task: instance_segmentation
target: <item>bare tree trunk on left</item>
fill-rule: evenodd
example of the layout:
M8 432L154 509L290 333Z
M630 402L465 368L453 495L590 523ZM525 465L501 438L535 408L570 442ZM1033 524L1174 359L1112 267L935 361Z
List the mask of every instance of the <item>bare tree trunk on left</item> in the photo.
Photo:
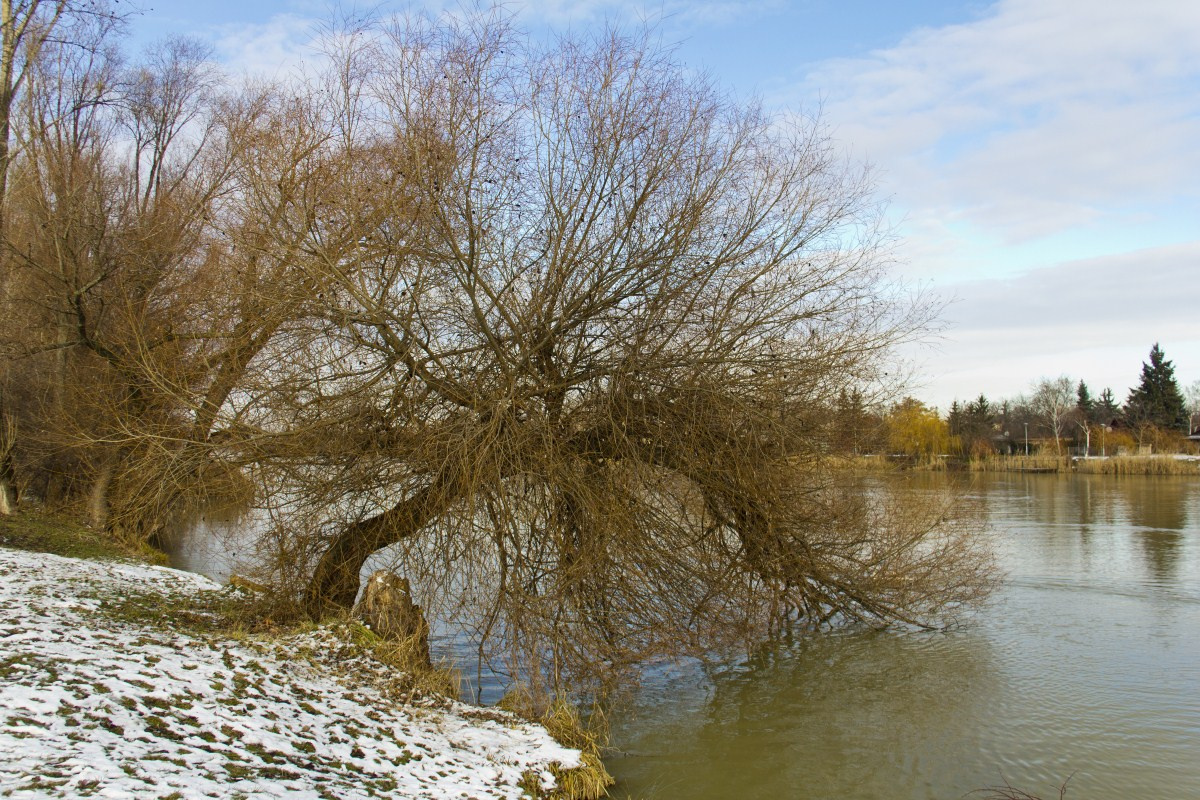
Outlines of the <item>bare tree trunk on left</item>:
M108 526L111 505L110 498L112 481L115 474L116 459L109 455L105 455L93 481L89 494L88 506L89 520L94 529L103 530Z
M16 422L0 413L0 515L10 515L16 513L18 506L18 497L12 453L15 446L16 434Z

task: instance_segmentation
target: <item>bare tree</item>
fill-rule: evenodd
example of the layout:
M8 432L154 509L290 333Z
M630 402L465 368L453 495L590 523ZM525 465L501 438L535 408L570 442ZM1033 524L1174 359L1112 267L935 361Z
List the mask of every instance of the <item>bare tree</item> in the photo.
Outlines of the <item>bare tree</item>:
M970 527L929 497L910 505L881 485L862 485L830 467L831 411L845 392L881 384L893 346L924 334L935 309L888 279L888 246L867 174L842 160L815 120L774 117L684 70L645 37L615 33L539 46L511 31L502 11L350 27L329 36L326 66L287 86L226 94L194 45L170 41L132 70L100 47L74 54L46 48L22 106L27 143L13 167L7 248L24 317L8 340L39 395L29 459L44 458L42 474L69 475L96 524L152 541L164 518L202 496L252 485L274 524L265 534L275 586L315 617L353 604L367 559L391 559L439 619L472 631L481 650L535 686L597 680L640 660L750 642L780 626L847 622L939 625L988 587L988 568Z
M1197 380L1183 388L1183 393L1188 414L1188 430L1189 436L1197 430L1197 418L1200 417L1200 380Z
M1074 392L1072 380L1065 375L1054 379L1044 378L1035 383L1029 405L1034 414L1051 429L1055 438L1056 454L1061 454L1060 438L1069 423L1074 406Z
M1090 454L1090 441L1091 421L1081 408L1075 407L1069 414L1069 419L1082 433L1085 439L1083 453L1086 456Z
M168 40L153 48L142 62L129 68L103 40L109 31L97 27L91 47L47 43L30 71L22 107L22 149L13 167L10 198L8 307L14 312L7 330L8 372L17 371L39 400L27 410L30 423L24 450L44 499L52 503L85 500L91 522L144 540L158 535L165 516L178 512L181 484L197 485L207 434L198 434L192 402L228 360L229 321L220 302L227 266L219 259L214 222L226 193L241 120L254 112L224 100L204 49L185 39Z
M23 145L21 137L13 138L13 114L34 66L41 59L45 48L76 47L87 50L105 38L96 31L110 31L121 24L123 16L107 3L94 0L85 3L66 0L0 0L0 243L6 241L9 222L8 186L14 155L20 153ZM0 363L0 427L5 433L0 439L0 515L15 511L18 496L15 454L19 432L19 412L13 401L16 382L4 365ZM10 285L12 266L4 250L0 248L0 307L9 310L14 302Z
M261 252L305 278L282 282L281 303L296 309L220 410L229 458L254 466L276 517L282 566L313 558L303 602L313 616L354 603L364 562L385 547L422 595L422 603L460 621L530 680L597 672L652 657L753 639L775 625L843 620L927 624L983 590L987 574L967 528L941 523L944 507L926 503L919 514L898 515L885 493L843 483L825 465L828 410L843 390L881 378L891 346L922 333L932 310L887 282L887 254L867 176L842 162L815 122L769 116L687 73L642 39L613 34L540 49L508 31L500 18L418 21L338 39L331 70L287 103L289 137L261 138L260 169L243 189Z

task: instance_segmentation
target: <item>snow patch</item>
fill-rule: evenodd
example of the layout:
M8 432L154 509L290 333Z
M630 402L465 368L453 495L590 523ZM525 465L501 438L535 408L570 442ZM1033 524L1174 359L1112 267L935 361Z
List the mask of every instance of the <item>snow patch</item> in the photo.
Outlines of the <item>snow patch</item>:
M164 624L145 624L108 615L107 607L150 595L174 605L192 603L199 594L221 589L207 578L166 568L131 563L81 560L0 548L0 797L249 798L520 798L523 774L541 774L546 789L552 785L551 763L567 769L581 765L580 752L557 745L543 729L491 708L485 713L452 701L400 706L375 681L363 679L388 668L345 649L329 632L320 630L282 642L230 640Z

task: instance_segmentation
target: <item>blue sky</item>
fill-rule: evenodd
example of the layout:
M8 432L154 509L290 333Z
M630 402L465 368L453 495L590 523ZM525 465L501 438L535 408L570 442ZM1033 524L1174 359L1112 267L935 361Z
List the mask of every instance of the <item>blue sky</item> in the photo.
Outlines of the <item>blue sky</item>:
M1160 342L1184 386L1200 378L1200 3L1177 0L1000 0L996 2L941 2L937 0L716 0L637 2L630 0L528 0L506 4L530 30L652 20L687 65L706 70L740 95L757 95L779 112L821 110L823 121L849 155L872 164L898 238L897 273L952 300L943 314L948 330L928 346L907 351L922 378L912 394L945 409L953 399L1013 397L1039 378L1066 374L1125 398L1154 342ZM212 0L205 2L148 1L131 30L140 41L179 31L210 40L229 69L278 70L295 57L314 21L327 13L325 3L306 0ZM383 1L380 11L408 7Z

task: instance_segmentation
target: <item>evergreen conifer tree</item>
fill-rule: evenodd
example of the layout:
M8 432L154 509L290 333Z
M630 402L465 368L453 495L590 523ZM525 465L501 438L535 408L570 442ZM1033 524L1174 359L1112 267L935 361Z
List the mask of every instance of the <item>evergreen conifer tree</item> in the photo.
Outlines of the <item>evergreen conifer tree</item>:
M1109 425L1120 418L1121 411L1115 400L1111 388L1106 387L1102 392L1095 408L1096 412L1096 421L1102 424Z
M1172 362L1165 359L1162 349L1155 343L1151 350L1149 363L1143 363L1140 385L1131 392L1125 406L1125 417L1134 425L1153 425L1167 429L1187 430L1187 414L1183 398L1174 376L1174 368Z
M1076 406L1083 419L1088 422L1092 422L1096 420L1097 407L1095 401L1091 396L1090 391L1084 381L1080 380L1076 390L1077 400Z

